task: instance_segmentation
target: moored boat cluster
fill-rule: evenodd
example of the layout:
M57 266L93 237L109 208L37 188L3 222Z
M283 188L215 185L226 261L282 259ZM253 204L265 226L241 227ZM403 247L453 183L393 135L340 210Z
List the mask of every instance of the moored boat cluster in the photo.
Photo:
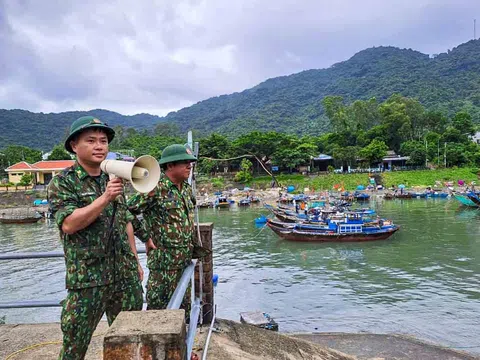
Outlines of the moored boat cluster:
M280 199L276 207L266 205L271 210L275 217L267 220L267 226L283 239L294 241L333 242L356 241L369 241L386 239L399 230L399 226L395 225L391 220L380 218L373 209L365 208L351 209L351 203L341 198L332 201L328 199L312 200L305 198L293 198L292 205L286 205L285 199Z

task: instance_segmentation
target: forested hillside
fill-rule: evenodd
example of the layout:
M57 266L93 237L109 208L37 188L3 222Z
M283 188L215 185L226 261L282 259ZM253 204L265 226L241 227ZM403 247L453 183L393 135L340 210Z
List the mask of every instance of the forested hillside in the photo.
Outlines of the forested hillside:
M128 127L134 127L137 129L143 129L151 127L156 123L160 121L160 117L148 114L139 114L131 116L122 115L115 112L99 109L88 111L77 111L58 113L35 113L23 110L8 110L0 109L0 126L2 130L0 133L0 150L8 145L18 144L43 150L51 150L54 145L66 138L71 124L74 120L82 116L87 115L95 116L112 125Z
M416 51L387 47L371 48L358 53L348 60L334 65L328 69L304 71L298 74L270 79L252 88L239 93L212 98L168 115L165 120L177 122L183 130L193 126L197 129L207 132L216 131L227 134L243 134L255 130L273 130L303 134L318 134L327 130L328 124L321 102L324 97L330 95L341 95L348 101L375 97L381 102L397 92L404 96L418 98L429 110L441 110L447 116L461 110L469 112L476 122L480 122L480 40L472 40L446 53L431 57Z
M9 144L20 144L35 148L48 150L63 139L70 123L75 119L87 113L98 117L115 126L133 127L137 129L153 129L157 122L166 122L177 125L182 133L192 128L204 135L214 132L238 136L255 130L264 131L270 130L289 133L318 135L331 130L322 105L323 98L330 95L341 95L347 103L359 99L367 100L374 97L379 101L384 101L394 93L418 99L428 110L438 110L448 117L459 111L468 111L475 123L480 123L480 40L472 40L440 55L431 57L416 51L389 47L379 47L363 50L348 60L334 65L328 69L304 71L296 74L271 79L243 92L211 98L170 114L163 118L147 114L127 116L104 110L94 110L86 112L68 112L56 114L39 114L21 110L0 110L0 125L2 129L0 136L0 149Z

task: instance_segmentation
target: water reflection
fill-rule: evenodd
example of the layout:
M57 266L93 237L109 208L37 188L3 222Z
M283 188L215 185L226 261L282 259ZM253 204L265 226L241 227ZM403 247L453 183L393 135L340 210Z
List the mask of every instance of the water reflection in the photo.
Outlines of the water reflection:
M370 204L384 217L392 218L402 229L389 240L369 243L295 243L281 240L267 228L255 226L254 219L269 212L260 207L221 209L202 209L200 215L203 222L214 222L214 267L219 276L216 298L219 316L237 320L241 311L260 310L270 313L279 323L282 331L362 331L386 333L406 333L454 347L479 345L477 338L480 320L480 211L460 210L454 201L440 200L410 200L406 201L375 201ZM64 295L64 265L62 259L33 260L0 262L1 301L21 299L61 299ZM40 223L28 226L0 225L0 252L60 250L57 231L54 226ZM59 309L32 309L23 311L11 310L0 313L7 316L7 322L58 321ZM480 347L467 350L480 352Z

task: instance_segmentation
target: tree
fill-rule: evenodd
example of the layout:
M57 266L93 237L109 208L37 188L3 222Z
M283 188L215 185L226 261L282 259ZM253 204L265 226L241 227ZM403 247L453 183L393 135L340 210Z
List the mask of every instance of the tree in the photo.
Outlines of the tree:
M382 141L377 140L373 140L369 145L362 149L359 153L360 157L361 157L368 161L370 165L376 164L382 161L382 160L386 155L388 150L388 146Z
M339 96L327 96L323 98L322 103L326 115L330 121L331 126L333 130L337 132L349 130L351 126L348 115L347 108L344 103L343 97Z
M402 143L400 150L401 154L405 156L409 156L411 158L406 162L410 165L414 165L419 166L425 164L426 154L425 144L419 141L413 140Z
M179 137L180 135L180 129L178 125L174 123L164 122L160 122L155 126L154 133L155 135L163 137Z
M220 159L230 157L232 151L230 142L226 136L216 133L212 133L210 136L200 139L199 144L199 152L201 157L208 157Z
M33 180L34 175L30 173L25 173L21 178L18 184L18 185L23 186L27 186L31 184Z
M363 130L366 131L374 126L379 124L380 118L379 120L378 105L377 100L373 97L367 101L359 100L355 101L349 106L347 110L349 119L351 118L350 122L353 128L357 131Z
M32 149L28 147L16 145L11 145L6 148L0 151L4 155L6 163L10 166L14 164L19 162L24 161L31 164L42 160L42 153L40 150Z
M250 160L246 159L242 159L242 160L240 164L240 169L241 169L235 176L235 181L240 182L246 183L252 180L252 176L251 171L252 167L252 163Z
M445 131L448 120L446 116L444 116L442 112L436 111L430 111L425 114L425 125L426 129L439 133L443 133Z
M52 151L48 157L48 160L71 160L72 158L70 154L65 150L63 144L57 144L52 150Z
M334 151L333 152L333 157L337 165L342 167L346 167L354 165L357 159L357 154L359 154L360 148L355 146L350 146L346 147L336 147Z
M471 117L468 113L464 112L457 112L452 120L452 126L459 131L460 131L461 134L465 135L469 135L471 136L475 134L475 128Z

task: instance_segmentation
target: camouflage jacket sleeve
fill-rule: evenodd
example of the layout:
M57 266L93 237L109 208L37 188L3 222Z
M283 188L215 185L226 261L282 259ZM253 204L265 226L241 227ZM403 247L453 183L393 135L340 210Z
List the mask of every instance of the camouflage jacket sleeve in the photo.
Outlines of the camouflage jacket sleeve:
M72 189L65 177L61 176L57 176L53 178L48 187L47 194L50 209L59 228L61 229L64 220L78 208L78 201L75 194L76 194L75 189Z
M147 222L144 220L140 221L135 215L139 215L143 213L150 208L153 204L154 198L151 193L147 194L136 193L127 202L129 213L133 214L133 218L131 221L134 229L134 233L144 244L151 237ZM156 192L156 190L153 191Z

